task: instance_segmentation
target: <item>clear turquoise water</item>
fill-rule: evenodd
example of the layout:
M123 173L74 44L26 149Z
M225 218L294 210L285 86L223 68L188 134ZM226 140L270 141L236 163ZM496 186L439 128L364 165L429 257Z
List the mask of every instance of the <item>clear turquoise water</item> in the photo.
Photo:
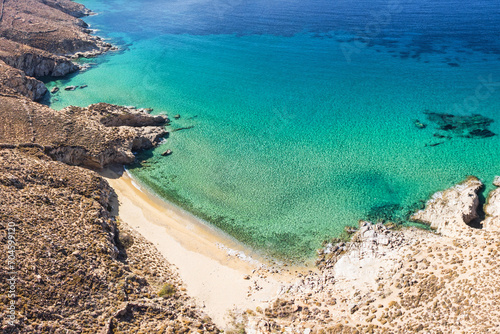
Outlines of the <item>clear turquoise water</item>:
M155 150L140 155L139 160L148 160L141 166L130 166L133 175L161 196L205 219L251 247L273 256L302 259L312 256L323 240L339 235L344 227L372 215L375 208L388 205L399 208L392 213L402 219L405 213L434 192L448 187L473 174L489 184L500 171L500 136L482 139L454 138L434 147L424 145L438 142L436 125L426 121L425 110L463 115L477 113L495 119L489 130L499 134L500 86L493 86L489 96L471 104L481 77L500 81L500 4L494 1L465 4L450 0L434 4L429 1L404 1L396 8L387 1L376 0L359 2L303 1L171 1L81 0L85 5L101 14L84 19L123 50L90 60L94 68L77 75L47 83L48 87L87 84L88 88L71 92L61 91L47 101L53 108L102 102L153 108L155 113L181 114L181 119L173 121L170 129L195 126L190 129L171 133L167 141ZM415 118L427 124L426 129L418 129L414 124ZM170 157L160 157L167 148L174 152ZM344 54L354 47L358 49L350 58ZM367 24L375 30L366 33Z

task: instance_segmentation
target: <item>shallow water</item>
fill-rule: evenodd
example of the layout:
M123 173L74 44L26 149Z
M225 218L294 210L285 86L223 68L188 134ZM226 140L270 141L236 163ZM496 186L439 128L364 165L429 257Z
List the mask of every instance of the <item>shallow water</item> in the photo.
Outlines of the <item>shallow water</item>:
M130 166L133 175L160 195L219 227L239 240L268 254L296 259L312 256L322 240L338 235L346 225L356 225L361 218L390 218L400 220L434 192L448 187L472 174L489 184L500 171L499 136L484 138L464 138L453 132L437 129L438 125L428 121L425 111L466 115L477 113L495 120L489 127L492 132L500 134L498 114L500 107L500 33L500 2L489 0L465 4L456 0L441 1L437 4L430 1L329 1L325 0L287 1L162 1L90 0L79 1L100 14L85 19L98 33L121 47L122 51L87 61L95 64L91 69L74 76L46 83L49 87L88 84L87 88L69 92L62 90L51 97L50 105L57 109L70 105L85 106L99 101L153 108L155 113L181 114L169 128L194 127L171 133L167 141L155 150L140 155L139 160L147 160L142 166ZM417 119L428 126L422 130L414 124ZM174 151L170 157L160 156L167 149ZM486 87L481 85L483 81L494 81ZM435 133L453 138L436 138Z

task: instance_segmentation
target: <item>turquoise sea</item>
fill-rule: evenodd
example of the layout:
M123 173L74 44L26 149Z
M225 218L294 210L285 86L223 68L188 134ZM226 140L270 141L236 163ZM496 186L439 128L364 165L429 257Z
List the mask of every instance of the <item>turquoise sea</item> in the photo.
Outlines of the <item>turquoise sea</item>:
M84 61L91 63L91 69L60 80L47 82L47 86L88 85L85 89L58 92L45 101L57 110L71 105L83 106L98 102L154 108L154 113L167 113L172 120L170 137L154 151L141 153L138 160L147 162L128 167L133 175L157 194L225 231L248 246L269 255L301 260L312 256L323 240L340 235L346 225L356 225L359 219L387 219L404 221L408 212L417 208L434 192L448 187L474 174L488 184L500 173L500 3L496 0L469 1L449 0L363 0L359 1L331 0L80 0L99 15L83 18L101 36L120 47L121 51ZM168 157L160 156L167 148L174 152ZM470 118L475 113L485 118Z

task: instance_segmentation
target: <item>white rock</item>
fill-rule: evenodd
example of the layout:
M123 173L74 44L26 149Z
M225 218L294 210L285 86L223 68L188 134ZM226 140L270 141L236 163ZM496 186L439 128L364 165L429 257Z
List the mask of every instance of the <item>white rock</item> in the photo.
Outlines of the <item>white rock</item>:
M477 193L483 186L480 180L475 177L469 177L467 180L453 187L441 192L434 194L431 199L427 202L424 210L420 210L409 219L429 224L430 227L443 235L454 236L470 229L467 224L478 218L477 209L479 205L479 199Z

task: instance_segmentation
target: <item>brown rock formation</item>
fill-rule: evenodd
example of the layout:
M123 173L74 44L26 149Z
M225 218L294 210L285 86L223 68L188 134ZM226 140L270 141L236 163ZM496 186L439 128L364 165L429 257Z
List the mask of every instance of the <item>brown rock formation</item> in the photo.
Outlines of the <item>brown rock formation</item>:
M49 52L11 41L4 38L0 38L0 59L4 61L7 65L11 66L24 72L28 75L36 77L49 76L59 77L77 71L79 67L68 58L60 56L57 56Z
M103 43L99 38L90 36L85 22L75 16L80 17L89 13L82 6L68 0L3 0L0 17L0 36L15 42L26 45L58 55L71 55L77 52L99 52L110 47L108 43Z
M211 321L193 306L193 302L181 291L181 283L152 245L126 229L118 231L116 222L111 212L113 203L113 192L106 182L94 172L53 161L37 148L21 148L17 149L0 149L0 192L2 200L0 204L0 258L3 268L0 272L0 285L3 291L11 290L15 295L15 319L10 323L8 307L13 299L5 293L0 294L0 332L5 333L114 333L190 332L199 331L208 333L218 331ZM11 263L13 267L7 270L7 245L15 245ZM165 284L169 287L161 298L159 292ZM14 290L9 289L11 284L15 286Z
M21 97L9 96L0 96L0 104L2 108L0 130L0 144L22 146L27 144L40 146L53 159L73 165L79 165L94 168L100 168L112 164L125 164L134 162L133 151L151 148L158 143L166 133L162 125L166 122L166 116L152 116L145 113L132 112L127 108L100 103L87 108L69 107L58 112L42 105L30 101Z
M23 71L10 67L0 60L0 91L4 93L19 94L27 97L32 100L38 100L48 91L44 84L40 81L34 78L27 76Z

